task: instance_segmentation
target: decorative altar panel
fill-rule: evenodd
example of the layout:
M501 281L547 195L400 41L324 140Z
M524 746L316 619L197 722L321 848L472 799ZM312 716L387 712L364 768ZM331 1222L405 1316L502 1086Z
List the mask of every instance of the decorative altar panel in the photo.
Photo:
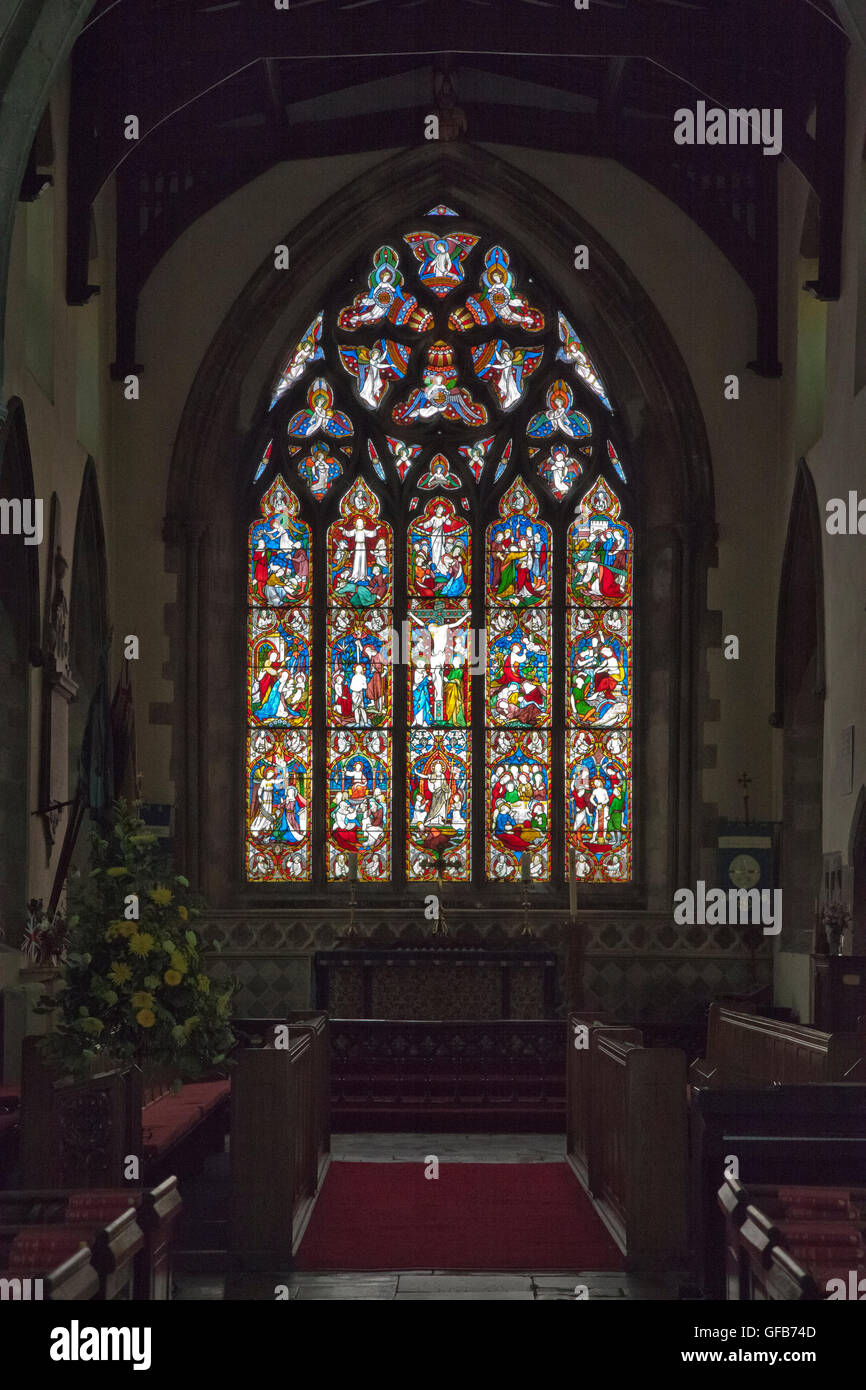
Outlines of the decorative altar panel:
M360 1018L445 1020L541 1019L553 1017L555 998L556 952L533 949L502 951L455 948L407 950L369 949L318 952L315 960L316 1008L328 1009L334 1018Z

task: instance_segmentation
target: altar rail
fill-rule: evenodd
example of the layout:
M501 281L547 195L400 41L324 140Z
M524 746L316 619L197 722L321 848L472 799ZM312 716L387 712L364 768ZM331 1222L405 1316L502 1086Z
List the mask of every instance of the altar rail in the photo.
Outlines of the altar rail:
M531 1022L512 1020L450 1022L444 1021L331 1020L333 1122L335 1130L438 1130L524 1132L561 1132L565 1116L565 1022L555 1020Z
M572 1085L568 1159L583 1184L594 1197L596 1208L625 1256L628 1269L676 1268L684 1261L687 1245L687 1169L686 1058L677 1049L641 1047L638 1030L599 1026L589 1028L589 1049L572 1048L578 1065L569 1057Z

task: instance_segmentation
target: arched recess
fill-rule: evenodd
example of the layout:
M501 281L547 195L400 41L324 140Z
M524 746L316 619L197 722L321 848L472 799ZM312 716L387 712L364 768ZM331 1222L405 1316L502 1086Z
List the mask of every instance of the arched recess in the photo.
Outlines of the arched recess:
M444 201L501 232L530 263L542 264L548 283L592 342L600 371L619 406L629 446L641 519L641 585L648 620L637 633L637 658L642 673L637 726L636 817L643 827L634 882L607 905L668 907L672 886L694 877L701 812L696 800L705 652L699 636L706 607L706 569L714 560L712 479L705 427L687 369L661 317L632 274L594 229L545 188L483 149L464 144L413 150L382 162L284 238L291 249L291 273L276 272L269 256L227 314L205 355L187 400L175 445L168 488L166 530L168 568L178 573L178 600L170 633L174 679L173 749L177 841L186 861L215 905L293 901L290 885L245 885L241 857L244 639L242 530L249 505L252 460L271 383L288 346L302 334L331 283L349 267L366 244L402 220ZM589 246L589 270L574 272L572 250L577 241ZM564 884L553 895L562 907Z
M814 481L805 460L800 459L795 480L781 576L776 639L776 710L771 722L783 731L781 882L787 924L778 943L781 951L810 952L815 900L821 893L823 844L822 837L824 701L825 686L824 645L824 600L821 521Z
M0 536L0 925L9 944L17 944L23 929L27 895L27 874L29 839L28 793L30 693L29 665L40 665L38 545L27 545L22 534ZM0 495L3 499L34 500L34 484L24 408L19 398L11 399L7 418L0 427Z
M101 685L106 711L108 706L108 655L110 638L105 537L96 471L93 459L88 457L84 469L77 513L70 584L70 668L78 689L77 699L69 706L68 740L70 797L74 795L78 783L80 755L91 704ZM86 856L88 845L87 828L85 824L76 842L73 865Z

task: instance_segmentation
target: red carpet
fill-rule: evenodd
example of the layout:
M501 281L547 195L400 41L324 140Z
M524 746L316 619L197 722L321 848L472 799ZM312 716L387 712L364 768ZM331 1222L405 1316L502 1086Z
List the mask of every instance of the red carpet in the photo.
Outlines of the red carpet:
M424 1163L356 1163L332 1162L296 1259L299 1270L320 1271L443 1269L543 1272L623 1269L623 1258L566 1163L496 1164L441 1163L438 1180L424 1178Z

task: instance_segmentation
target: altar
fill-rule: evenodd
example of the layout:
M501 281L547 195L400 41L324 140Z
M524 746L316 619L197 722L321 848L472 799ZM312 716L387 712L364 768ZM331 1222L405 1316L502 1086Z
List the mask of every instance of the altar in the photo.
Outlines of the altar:
M496 950L456 946L404 947L361 947L317 952L315 958L315 1008L328 1010L333 1018L408 1020L526 1020L554 1018L557 958L555 951L537 947Z

